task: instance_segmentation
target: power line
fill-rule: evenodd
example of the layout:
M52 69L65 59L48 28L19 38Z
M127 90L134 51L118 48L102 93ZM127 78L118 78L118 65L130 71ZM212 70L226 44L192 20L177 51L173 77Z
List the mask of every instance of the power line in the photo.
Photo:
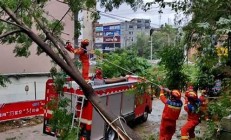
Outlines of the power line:
M106 13L107 12L100 13L103 11L99 11L101 12L98 14L100 14L107 17L115 19L121 21L125 22L128 20L123 20L126 19L128 19L133 20L130 18L125 17L112 14ZM160 25L152 23L149 23L155 26L160 26ZM125 18L123 19L119 19L120 18ZM132 23L134 24L135 24L137 23ZM129 22L131 23L133 22ZM103 15L103 13L104 13L104 14Z

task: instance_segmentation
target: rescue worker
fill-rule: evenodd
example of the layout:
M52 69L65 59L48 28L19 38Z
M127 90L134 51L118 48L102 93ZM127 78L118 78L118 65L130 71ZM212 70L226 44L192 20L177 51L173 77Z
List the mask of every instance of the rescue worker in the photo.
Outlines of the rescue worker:
M201 118L203 115L203 119L207 121L209 120L208 114L207 110L208 112L208 99L206 97L206 90L202 90L201 97L200 95L199 99L201 103L200 109L202 114Z
M66 47L65 48L69 51L75 54L79 55L79 58L82 64L82 74L83 78L87 81L89 81L89 69L90 65L89 61L89 57L87 53L87 47L89 44L89 40L87 39L85 39L81 41L81 47L79 48L74 49L69 41L66 43Z
M194 131L196 126L200 123L200 104L201 104L196 93L197 92L191 91L185 94L185 100L184 109L188 114L187 122L186 123L181 129L181 140L191 140L195 139L195 135Z
M167 93L166 95L162 86L160 86L161 91L160 92L160 99L165 105L162 115L161 123L160 127L160 131L159 140L171 140L172 137L175 132L176 128L176 121L178 118L181 111L181 108L183 104L181 100L181 92L177 90L173 90L171 91L167 89L164 90L169 94L169 98L167 98Z

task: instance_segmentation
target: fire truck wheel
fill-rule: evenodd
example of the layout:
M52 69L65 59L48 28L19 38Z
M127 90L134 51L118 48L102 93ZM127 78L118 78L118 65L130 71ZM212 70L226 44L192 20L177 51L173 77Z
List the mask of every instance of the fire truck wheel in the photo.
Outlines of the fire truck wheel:
M148 118L148 111L146 110L142 116L141 118L142 122L146 122Z
M116 132L110 127L111 128L108 128L106 132L106 136L105 140L118 140L118 137Z

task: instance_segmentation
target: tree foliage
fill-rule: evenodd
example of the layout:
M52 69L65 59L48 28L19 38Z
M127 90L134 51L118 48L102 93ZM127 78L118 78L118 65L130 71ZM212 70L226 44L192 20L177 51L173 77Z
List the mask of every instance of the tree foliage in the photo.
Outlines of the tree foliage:
M133 74L137 75L142 76L146 74L149 68L151 68L151 66L146 60L142 58L137 56L137 54L132 51L121 50L117 50L117 52L113 53L105 54L104 56L104 60L99 65L103 70L103 76L108 78L124 76L126 75Z
M10 81L6 76L0 75L0 86L5 87L6 85L6 83L10 83Z
M151 59L151 39L152 37L152 59L157 59L157 53L160 49L162 47L168 45L172 45L176 44L177 40L177 29L170 25L166 24L160 27L162 28L159 29L154 30L154 31L151 36L147 35L146 35L143 33L138 34L137 37L137 41L127 48L134 51L135 51L139 57L142 57L147 59Z
M159 53L159 57L161 58L160 65L163 65L167 72L166 71L166 75L165 82L167 87L171 89L182 89L186 83L187 79L188 81L187 77L183 72L184 56L182 47L176 46L164 46L160 52Z

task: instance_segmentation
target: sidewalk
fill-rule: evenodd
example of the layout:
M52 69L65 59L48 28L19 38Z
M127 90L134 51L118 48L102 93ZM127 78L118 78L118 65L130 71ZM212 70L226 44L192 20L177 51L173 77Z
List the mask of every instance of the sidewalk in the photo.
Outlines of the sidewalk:
M43 124L39 124L34 126L28 127L18 128L11 130L5 131L7 132L1 132L0 135L0 140L56 140L56 138L54 137L43 134Z

